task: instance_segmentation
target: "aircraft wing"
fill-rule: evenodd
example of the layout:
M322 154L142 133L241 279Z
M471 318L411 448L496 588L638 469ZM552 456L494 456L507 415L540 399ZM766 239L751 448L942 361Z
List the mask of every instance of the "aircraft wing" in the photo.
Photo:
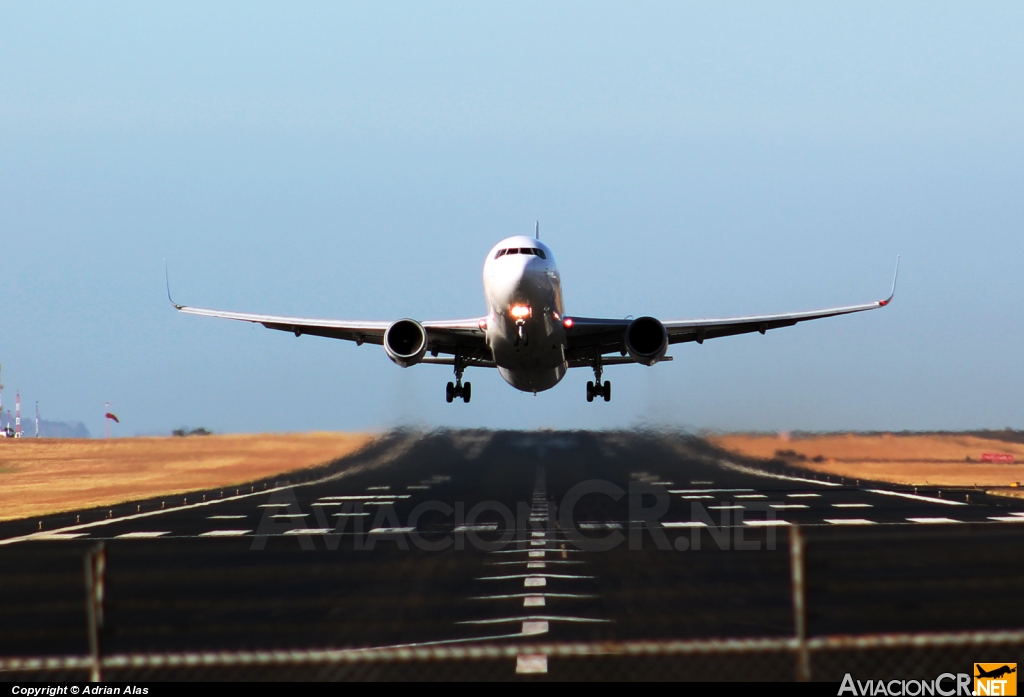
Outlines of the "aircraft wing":
M310 335L352 341L359 345L366 343L382 345L385 332L392 323L388 321L355 321L293 317L235 312L193 307L180 305L171 300L175 308L183 313L209 317L228 319L260 324L267 328L293 333L296 337ZM480 323L483 318L421 322L428 335L428 353L438 353L453 354L457 351L465 355L483 360L489 356Z
M694 341L701 343L707 339L757 332L762 334L771 329L792 326L802 322L881 308L891 303L895 295L896 276L894 275L892 290L889 296L885 299L869 303L790 313L741 317L677 320L663 321L668 337L669 345ZM572 316L572 326L567 331L569 359L585 361L597 351L601 353L621 353L625 352L624 333L632 319L605 319L578 317Z

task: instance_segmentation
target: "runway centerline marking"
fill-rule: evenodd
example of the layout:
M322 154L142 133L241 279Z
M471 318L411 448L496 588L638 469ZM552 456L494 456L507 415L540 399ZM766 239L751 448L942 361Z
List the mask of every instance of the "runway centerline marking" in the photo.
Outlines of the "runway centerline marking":
M769 504L771 509L807 509L810 507L805 504Z
M139 532L130 532L116 536L114 539L151 539L170 534L170 531L155 531L151 532L141 531Z
M834 525L872 525L876 524L875 521L864 519L825 519L825 522Z
M749 526L756 527L788 526L792 525L789 521L781 520L743 520L744 524Z
M923 524L936 524L959 523L963 523L964 521L943 517L908 517L907 520L914 523Z
M611 623L613 620L565 616L533 615L532 616L520 617L499 618L479 620L467 620L458 622L455 624L474 625L501 624L509 623L530 622L562 622L585 623Z
M215 515L211 516L207 516L207 520L220 520L239 519L243 519L247 518L247 515Z
M832 503L831 506L837 508L868 508L873 507L873 504L865 503Z
M893 496L945 505L958 506L964 506L968 505L966 502L954 501L938 498L925 496L903 492L889 490L865 489L862 491L883 495Z
M787 498L817 498L821 496L821 494L815 493L796 493L794 494L787 494Z
M715 488L711 489L670 489L669 494L693 494L718 493L754 492L756 489L749 488Z

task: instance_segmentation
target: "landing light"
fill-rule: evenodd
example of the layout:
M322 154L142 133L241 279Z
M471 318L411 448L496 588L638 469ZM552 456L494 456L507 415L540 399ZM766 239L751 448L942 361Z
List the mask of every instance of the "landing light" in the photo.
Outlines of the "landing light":
M513 305L510 309L511 316L518 320L524 319L530 317L531 313L531 309L529 305Z
M568 329L572 327L574 323L572 319L573 318L565 318L563 322L564 327Z

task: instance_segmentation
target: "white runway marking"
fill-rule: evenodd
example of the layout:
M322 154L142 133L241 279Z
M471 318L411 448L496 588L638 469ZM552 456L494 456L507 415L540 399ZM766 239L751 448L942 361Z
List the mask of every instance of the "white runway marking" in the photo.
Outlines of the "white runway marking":
M938 498L918 495L909 493L886 490L865 489L864 491L877 494L900 497L915 500L923 501L945 505L963 506L968 505L966 502L954 501Z
M804 504L770 504L770 507L774 509L806 509L810 507Z
M541 587L546 586L547 581L546 578L538 577L528 577L524 579L524 587Z
M523 607L538 607L545 606L546 601L544 596L536 595L526 596L523 600Z
M317 501L350 501L386 500L403 499L410 498L411 495L374 495L364 494L362 495L348 495L326 496L320 497Z
M711 495L682 495L681 498L685 500L712 500L716 498L715 496Z
M763 494L738 494L733 497L736 499L762 499L767 498L767 495Z
M498 527L497 523L489 523L485 524L480 524L467 526L465 525L461 525L454 528L452 532L467 532L471 531L476 532L492 532L496 531Z
M666 528L706 528L708 524L697 521L686 521L684 522L663 522L662 526Z
M546 568L545 562L527 562L527 569L541 569Z
M271 515L271 519L283 519L304 518L309 514L299 513L297 514L275 514Z
M839 487L844 486L840 483L832 482L772 473L738 464L724 460L720 460L719 463L723 468L760 477L812 484L824 487Z
M497 624L527 622L541 622L545 623L552 622L595 623L607 623L612 621L607 619L600 619L566 616L533 615L525 617L515 617L460 621L455 624L478 625Z
M598 595L590 594L554 593L546 592L542 594L538 592L527 592L527 593L480 596L469 597L472 600L491 600L518 599L530 597L570 598L581 599L589 599L599 597Z
M214 515L212 516L208 516L207 519L212 520L220 520L239 519L243 519L247 517L246 515Z
M788 494L786 498L817 498L822 495L815 493L796 493L794 494Z
M199 534L200 537L233 537L246 535L252 532L251 530L215 530Z
M279 508L286 507L290 504L284 503L270 503L266 504L258 504L257 508L258 507L263 508Z
M578 524L578 528L585 530L620 530L624 527L621 523L611 522L582 522Z
M1024 516L1024 511L1019 511L1015 512L1010 512L1009 515L1012 516Z
M831 507L842 508L868 508L873 507L873 504L863 503L833 503Z
M754 492L755 490L751 488L726 488L724 489L719 488L715 489L675 489L669 490L669 493L674 494L693 494L716 493Z
M953 519L944 517L909 517L907 520L914 523L923 524L935 524L958 523L962 523L963 521Z
M749 526L756 527L790 526L792 524L788 521L782 520L744 520L744 524Z
M371 529L368 534L372 535L377 534L406 534L414 531L415 527L398 527L396 528L379 528Z
M517 656L516 674L546 674L548 671L548 663L547 656L543 654L521 654Z
M876 524L875 521L864 519L825 519L825 522L834 525L872 525Z
M369 512L342 512L338 513L332 514L332 517L355 517L370 516Z
M549 623L545 621L526 621L522 623L521 633L525 636L543 634L547 633L549 630Z
M541 532L536 531L531 533L532 538L541 538L545 537L546 533L541 531Z
M532 545L530 546L544 546L545 542L544 540L531 540L530 544Z
M54 533L38 535L35 539L46 540L69 540L87 536L91 533L61 533Z
M115 539L151 539L170 534L170 531L160 531L158 532L131 532L116 536Z
M745 507L741 505L731 504L733 505L726 505L708 506L709 509L714 510L727 510L742 509Z
M995 516L989 517L989 520L1000 522L1020 523L1024 523L1024 518L1017 515L1012 514L1009 516Z
M283 532L282 535L298 535L321 534L331 533L332 528L296 528Z
M542 551L531 550L528 555L531 558L544 558L546 552Z

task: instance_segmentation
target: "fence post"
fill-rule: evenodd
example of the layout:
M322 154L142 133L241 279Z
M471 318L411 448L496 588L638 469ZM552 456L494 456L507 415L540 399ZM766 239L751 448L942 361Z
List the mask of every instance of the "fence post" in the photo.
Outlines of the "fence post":
M807 644L806 621L806 599L805 580L804 543L802 533L799 527L795 525L790 528L790 543L792 596L795 634L798 643L797 652L796 677L798 681L810 681L811 675L809 650Z
M91 682L100 682L102 678L102 666L101 633L104 622L104 601L106 556L104 543L100 542L94 548L87 550L85 557L85 572L87 627L91 662L90 677Z

